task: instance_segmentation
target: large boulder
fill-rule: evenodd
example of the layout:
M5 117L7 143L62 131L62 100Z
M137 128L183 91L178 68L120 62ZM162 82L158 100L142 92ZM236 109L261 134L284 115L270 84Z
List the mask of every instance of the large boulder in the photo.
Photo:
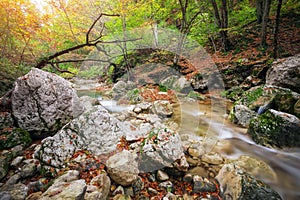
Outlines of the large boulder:
M235 164L231 163L232 164L225 164L221 169L216 177L220 184L223 195L223 200L233 200L231 199L240 200L246 199L249 200L264 200L266 199L281 200L281 198L277 192L273 190L267 185L261 181L256 179L242 170Z
M42 142L41 147L34 153L38 158L44 162L56 167L62 166L65 160L71 157L77 150L82 149L86 149L95 155L99 155L104 153L108 153L116 149L116 146L120 137L126 132L126 127L122 125L122 123L110 114L108 112L106 109L99 105L94 107L93 109L88 110L80 116L72 121L56 134L52 137L45 138Z
M166 167L172 167L173 162L180 159L183 155L183 145L179 134L166 128L162 128L157 130L153 130L149 133L147 138L144 138L143 143L138 148L134 149L139 152L139 170L142 172L147 172L152 171Z
M52 135L60 129L64 125L77 116L82 113L83 109L75 90L72 88L71 83L56 75L39 69L33 68L29 73L16 80L12 94L12 113L19 127L30 132L33 137L42 138Z
M269 85L273 85L291 89L292 90L300 94L300 54L299 54L292 57L290 57L282 61L283 60L281 60L276 63L268 70L266 78L266 84Z
M266 146L277 147L300 147L300 120L296 116L286 113L270 109L265 113L257 117L252 119L249 126L248 132L256 143Z

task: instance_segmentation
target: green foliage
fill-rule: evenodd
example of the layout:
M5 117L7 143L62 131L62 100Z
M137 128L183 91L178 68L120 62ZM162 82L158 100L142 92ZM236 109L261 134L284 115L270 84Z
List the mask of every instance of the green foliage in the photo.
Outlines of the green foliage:
M247 106L251 104L251 103L255 101L261 96L262 96L263 92L263 86L260 87L254 90L245 92L240 100L242 104Z
M222 96L234 101L237 101L241 96L244 92L240 87L236 86L237 87L233 87L228 90L224 91L222 94Z
M134 88L134 89L128 91L127 94L128 97L131 103L136 103L140 101L140 92L138 88Z
M97 78L97 77L102 75L104 74L103 72L103 68L99 66L94 65L94 66L89 67L88 69L84 70L78 72L78 76L82 78L90 79Z
M168 88L166 86L159 84L159 91L163 92L167 92Z
M245 0L245 1L240 2L231 10L229 18L229 27L233 30L239 31L242 26L256 19L256 8L252 5L250 4L249 0Z

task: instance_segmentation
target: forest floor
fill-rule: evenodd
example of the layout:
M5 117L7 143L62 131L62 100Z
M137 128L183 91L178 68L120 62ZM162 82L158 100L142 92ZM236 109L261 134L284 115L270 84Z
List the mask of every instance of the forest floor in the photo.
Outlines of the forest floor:
M261 34L259 25L256 24L256 22L250 24L244 28L242 33L236 34L238 35L229 34L229 39L233 45L233 49L227 52L218 51L214 51L212 45L207 46L207 50L211 55L214 62L219 68L221 70L229 66L228 63L240 63L246 60L248 65L252 63L254 64L261 60L266 61L270 60L273 61L272 57L274 48L273 42L275 18L273 15L270 19L268 29L267 42L268 46L266 49L262 49L260 44L261 40ZM278 41L278 58L282 58L294 55L300 53L300 16L295 14L288 15L282 16L280 23ZM217 42L215 46L220 46Z

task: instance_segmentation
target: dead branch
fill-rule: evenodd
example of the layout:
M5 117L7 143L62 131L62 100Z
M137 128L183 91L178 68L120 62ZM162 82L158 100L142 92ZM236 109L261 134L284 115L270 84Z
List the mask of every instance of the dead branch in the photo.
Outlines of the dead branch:
M90 39L90 34L92 31L97 22L104 16L113 17L120 16L117 14L111 14L101 13L97 18L92 24L88 30L86 34L86 39L85 43L81 44L75 46L55 53L47 57L42 59L35 67L40 69L44 67L48 64L49 64L53 67L55 67L58 71L62 70L63 71L62 69L58 70L57 67L53 65L53 59L57 58L62 55L66 54L72 51L80 49L84 47L93 46L97 47L98 42L99 43L101 43L104 41L101 41L103 29L101 29L99 36L95 39Z

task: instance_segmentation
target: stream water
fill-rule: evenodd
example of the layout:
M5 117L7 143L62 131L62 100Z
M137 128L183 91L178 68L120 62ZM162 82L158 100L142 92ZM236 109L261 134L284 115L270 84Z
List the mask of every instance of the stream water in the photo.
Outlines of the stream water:
M300 149L293 149L277 150L264 147L256 144L245 134L246 129L240 128L234 125L227 120L225 114L226 114L224 105L222 103L202 104L198 102L188 102L183 100L179 103L174 105L174 114L172 120L179 124L178 131L180 134L183 141L190 139L201 144L201 150L205 153L212 151L216 151L229 159L236 159L243 155L246 155L262 161L269 165L275 174L275 177L271 177L262 169L251 169L259 173L252 174L269 185L279 193L283 199L288 200L300 199ZM131 107L131 105L118 105L116 101L112 100L102 99L101 95L94 91L81 91L77 93L80 96L87 95L98 99L102 105L112 112L121 112ZM258 168L261 166L256 166L254 168Z

